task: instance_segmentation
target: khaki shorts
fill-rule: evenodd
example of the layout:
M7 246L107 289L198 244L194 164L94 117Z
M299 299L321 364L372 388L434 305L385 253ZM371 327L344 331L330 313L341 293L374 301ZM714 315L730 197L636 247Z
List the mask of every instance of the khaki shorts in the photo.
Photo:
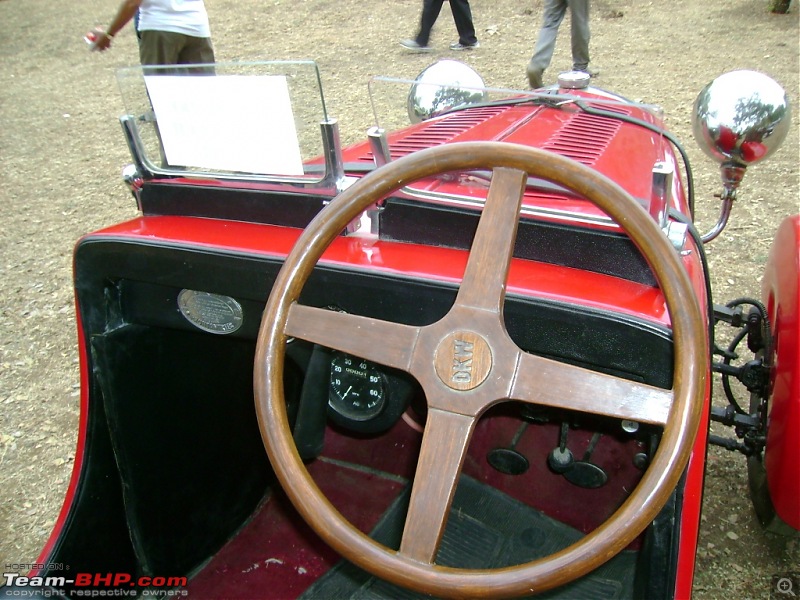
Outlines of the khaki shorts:
M201 38L178 33L161 31L147 30L140 32L139 51L141 65L175 65L210 64L215 62L214 53L211 38Z

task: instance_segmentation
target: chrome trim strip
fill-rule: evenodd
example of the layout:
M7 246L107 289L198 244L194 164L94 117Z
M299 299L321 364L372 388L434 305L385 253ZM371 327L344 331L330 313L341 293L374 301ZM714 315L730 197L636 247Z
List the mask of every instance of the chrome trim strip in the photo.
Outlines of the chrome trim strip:
M610 217L601 215L594 216L565 210L537 208L523 206L520 212L522 216L529 218L543 217L588 224L620 228ZM481 210L485 202L473 198L437 192L414 190L416 189L405 187L400 190L405 197L439 205L452 205Z

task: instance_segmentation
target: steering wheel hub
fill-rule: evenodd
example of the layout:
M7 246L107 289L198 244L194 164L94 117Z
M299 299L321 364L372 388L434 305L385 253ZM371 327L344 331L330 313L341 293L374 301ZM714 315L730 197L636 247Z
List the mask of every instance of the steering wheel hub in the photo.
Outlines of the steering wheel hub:
M466 391L474 389L484 382L492 368L492 351L486 340L480 335L471 331L463 330L451 333L441 340L436 350L434 362L436 373L444 384L454 390Z

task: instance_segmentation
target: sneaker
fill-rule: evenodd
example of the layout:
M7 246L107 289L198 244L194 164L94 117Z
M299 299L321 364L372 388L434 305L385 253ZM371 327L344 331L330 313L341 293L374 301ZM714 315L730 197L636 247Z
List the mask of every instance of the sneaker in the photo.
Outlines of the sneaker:
M423 46L419 44L419 43L412 39L408 39L400 41L400 45L406 49L411 51L420 53L425 52L429 52L433 49L429 46Z
M528 66L527 71L527 75L528 79L531 89L539 89L543 87L543 70L534 68Z
M451 50L458 51L476 49L480 47L480 43L477 41L472 44L463 44L459 41L451 43L449 47Z
M586 67L584 68L579 69L573 68L574 72L575 71L586 73L592 78L596 77L600 75L600 70Z

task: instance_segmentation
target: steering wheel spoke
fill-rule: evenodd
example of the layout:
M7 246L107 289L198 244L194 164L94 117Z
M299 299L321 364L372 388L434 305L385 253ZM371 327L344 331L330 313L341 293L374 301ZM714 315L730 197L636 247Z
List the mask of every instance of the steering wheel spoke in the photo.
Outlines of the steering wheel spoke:
M500 313L505 295L506 282L515 241L521 202L527 180L527 173L514 169L498 168L494 170L488 194L472 245L466 270L456 301L460 305Z
M295 303L290 307L286 329L287 335L339 350L383 365L408 371L412 352L419 334L419 328L341 312L307 306Z
M429 564L434 562L439 543L443 535L453 497L475 422L474 418L456 413L430 409L428 413L404 531L399 552L413 560Z
M526 353L521 353L518 370L512 386L511 399L549 406L665 426L673 400L673 390L666 390Z

